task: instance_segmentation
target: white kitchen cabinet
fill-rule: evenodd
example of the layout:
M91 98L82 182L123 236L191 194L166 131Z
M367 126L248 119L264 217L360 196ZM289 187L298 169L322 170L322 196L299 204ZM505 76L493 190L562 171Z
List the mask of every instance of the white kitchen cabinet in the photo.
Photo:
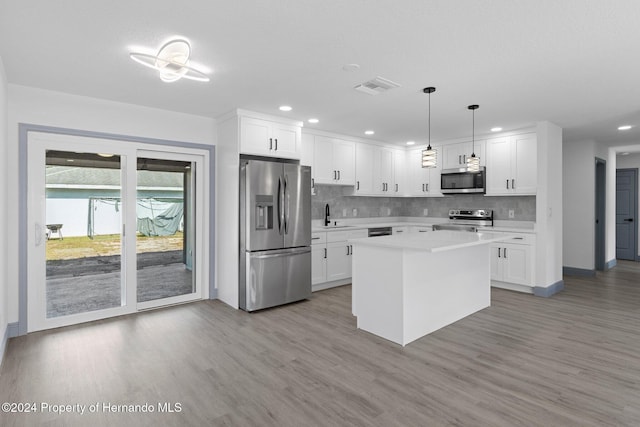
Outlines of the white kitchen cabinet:
M409 228L409 232L412 233L422 233L431 232L432 230L432 226L428 225L424 225L426 226L410 226Z
M326 232L317 232L312 234L311 243L311 258L312 256L311 275L312 285L315 285L319 283L323 283L327 281L327 261Z
M371 195L374 191L374 175L373 171L374 167L374 146L367 144L357 143L355 150L355 178L356 182L354 192L355 195Z
M395 150L394 155L394 168L393 191L394 196L401 196L405 194L406 190L407 175L405 165L406 167L406 155L407 155L405 150Z
M534 133L492 139L487 141L487 152L486 195L535 195L537 187L537 139Z
M350 245L345 241L341 242L335 242L327 243L327 281L333 281L351 277L351 266Z
M392 227L392 233L393 235L402 234L407 234L409 231L409 226L396 226Z
M485 151L486 141L480 140L473 143L471 142L472 141L445 145L442 148L442 169L449 169L462 168L467 166L467 160L474 152L480 159L480 166L486 166Z
M351 276L351 264L353 248L347 241L350 239L367 237L368 233L367 229L358 229L360 230L318 232L312 233L312 284L315 290L325 289L333 286L337 286L349 283Z
M314 163L313 168L315 169L314 176L315 184L355 185L355 142L316 135L314 142L313 159Z
M289 124L272 121L251 117L240 117L240 152L243 154L249 154L284 158L299 159L301 154L301 127Z
M356 143L356 182L354 192L357 195L396 195L394 183L394 150L385 147L381 147L362 143Z
M422 168L422 149L409 150L407 157L407 163L404 167L407 172L407 188L406 195L415 196L442 196L440 189L440 175L442 168L440 160L440 155L442 151L442 147L431 147L437 151L438 159L436 168Z
M301 137L301 151L300 164L306 166L312 166L312 177L313 175L314 141L314 135L303 133Z
M535 243L535 236L528 234L522 234L509 241L497 243L491 245L491 281L504 282L519 285L532 286L533 282L533 250Z

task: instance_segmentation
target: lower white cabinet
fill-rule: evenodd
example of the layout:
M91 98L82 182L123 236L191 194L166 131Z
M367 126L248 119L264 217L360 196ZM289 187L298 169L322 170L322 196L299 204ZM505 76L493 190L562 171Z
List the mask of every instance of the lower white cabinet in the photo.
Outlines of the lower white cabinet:
M491 281L504 282L518 285L533 286L533 270L534 266L533 259L535 240L535 236L531 234L522 234L511 240L497 243L491 245Z
M432 226L428 225L426 226L413 226L409 227L409 232L414 233L423 233L432 231Z
M351 276L351 264L353 248L348 242L349 239L368 237L368 229L359 229L361 230L341 231L319 232L312 233L312 284L315 290L325 289L333 286L337 286L348 283Z

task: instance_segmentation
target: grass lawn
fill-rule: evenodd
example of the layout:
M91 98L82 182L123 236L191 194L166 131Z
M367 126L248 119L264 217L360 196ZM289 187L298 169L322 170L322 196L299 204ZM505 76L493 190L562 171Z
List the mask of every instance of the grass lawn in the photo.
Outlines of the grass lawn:
M94 239L84 236L80 237L65 237L63 240L59 239L51 239L46 242L46 259L51 260L72 259L88 257L101 256L117 255L121 253L120 235L115 234L113 235L102 235L94 236ZM183 232L178 232L172 236L146 237L138 233L136 243L136 249L138 253L147 252L160 252L178 250L182 250L183 246Z

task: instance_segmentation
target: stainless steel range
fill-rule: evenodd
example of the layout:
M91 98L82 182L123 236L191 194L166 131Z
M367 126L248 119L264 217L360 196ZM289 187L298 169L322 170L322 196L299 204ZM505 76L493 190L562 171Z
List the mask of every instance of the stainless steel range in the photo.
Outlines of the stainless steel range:
M464 209L451 209L449 212L449 222L440 224L433 225L433 230L455 230L462 231L477 232L478 227L482 227L493 226L493 211L484 209L474 209L470 210Z

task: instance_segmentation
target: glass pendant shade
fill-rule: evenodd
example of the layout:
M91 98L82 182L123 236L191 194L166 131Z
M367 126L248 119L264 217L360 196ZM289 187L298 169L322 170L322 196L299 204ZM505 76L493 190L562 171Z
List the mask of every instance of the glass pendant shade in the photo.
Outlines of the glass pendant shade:
M437 166L437 151L434 149L429 145L426 150L422 150L422 167L425 168L433 168Z
M422 168L435 168L437 165L437 151L431 147L430 142L430 97L431 93L435 92L435 87L428 87L423 89L423 92L428 94L429 103L428 106L428 146L426 150L422 150Z
M479 108L479 105L471 105L467 108L472 111L472 155L467 158L467 170L473 172L478 172L480 169L480 158L475 155L475 110Z
M475 156L474 152L469 158L468 156L467 161L467 170L472 172L476 172L480 170L480 158Z

